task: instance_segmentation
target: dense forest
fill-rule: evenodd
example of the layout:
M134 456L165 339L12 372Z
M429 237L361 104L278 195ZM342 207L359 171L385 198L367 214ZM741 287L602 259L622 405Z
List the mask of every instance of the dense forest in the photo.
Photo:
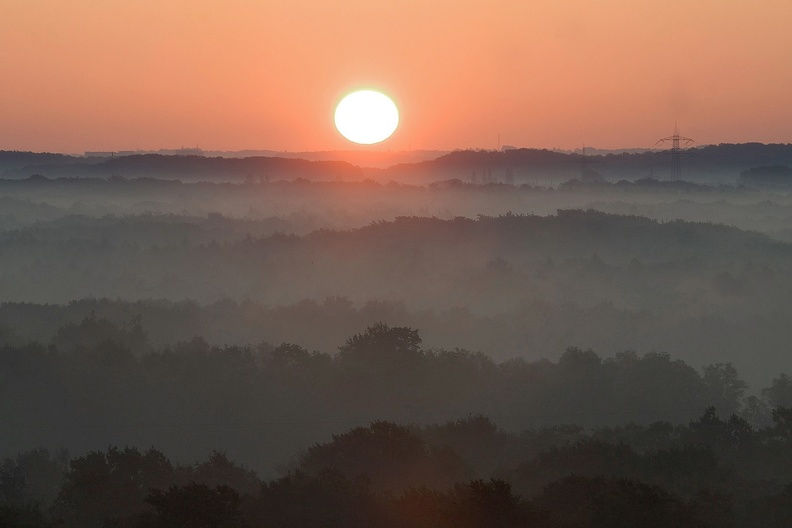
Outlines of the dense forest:
M657 153L600 156L597 161L549 151L462 152L407 166L363 169L339 162L289 160L243 159L136 156L100 159L1 153L0 196L0 526L126 526L592 527L596 526L787 527L792 517L792 303L792 197L782 184L753 185L764 168L786 165L784 145L691 151L712 169L719 152L734 174L702 172L690 181L656 180L636 168ZM563 167L557 178L542 162Z
M752 384L762 384L788 364L784 350L792 346L792 332L789 328L792 260L792 246L765 235L716 224L668 221L582 210L560 210L554 215L512 214L471 218L400 217L348 229L317 229L302 235L279 230L303 221L295 218L235 219L216 214L194 219L159 215L62 217L0 232L0 294L6 302L61 304L88 297L140 302L113 322L122 323L139 314L158 344L170 344L200 334L214 344L287 341L329 352L348 334L377 321L420 328L431 347L468 347L502 360L519 355L532 359L555 358L569 345L612 352L626 349L668 351L699 364L722 361L736 364ZM22 340L55 331L37 324L37 316L15 317L13 306L4 305L13 328L22 328ZM77 322L91 310L71 311L70 322ZM340 326L320 322L322 317L332 317ZM201 332L188 325L201 320ZM32 314L38 311L20 306L18 310Z
M63 327L52 345L6 346L1 352L5 449L20 450L0 466L0 512L5 522L24 520L25 525L102 526L117 521L126 526L173 526L200 520L199 526L294 525L433 526L594 526L608 518L631 524L644 519L652 526L780 526L790 516L788 479L792 465L792 379L782 373L758 397L745 395L746 386L731 364L712 364L699 371L666 354L625 352L605 360L590 350L569 348L557 362L514 360L502 363L464 350L425 350L415 329L377 324L347 339L335 355L307 351L298 345L210 348L200 337L174 347L135 355L132 349L146 338L139 327L117 328L90 316L78 327ZM276 461L286 476L260 481L257 473L230 461L245 460L270 474ZM104 448L100 445L156 445L166 449ZM60 442L60 448L23 448ZM83 455L70 459L65 444ZM178 455L174 463L162 452ZM445 423L442 416L461 416ZM293 445L307 446L294 454ZM211 451L220 444L228 451Z
M144 330L135 322L123 328L90 315L79 325L63 325L49 344L32 343L2 348L2 417L9 432L0 448L10 454L29 446L64 447L77 452L111 443L154 444L183 459L190 459L209 449L220 446L266 472L285 460L294 445L306 445L346 424L363 424L380 419L411 423L436 422L473 413L488 415L509 431L558 423L575 423L585 427L618 425L628 420L642 425L661 420L682 424L711 405L726 415L737 413L755 427L770 425L774 407L792 406L792 387L786 373L777 373L767 385L751 392L733 364L721 362L694 367L665 353L624 351L606 358L589 349L568 348L557 361L514 359L498 362L476 351L424 348L418 331L379 323L350 338L333 354L307 350L298 344L235 346L211 346L200 337L162 348L148 348Z

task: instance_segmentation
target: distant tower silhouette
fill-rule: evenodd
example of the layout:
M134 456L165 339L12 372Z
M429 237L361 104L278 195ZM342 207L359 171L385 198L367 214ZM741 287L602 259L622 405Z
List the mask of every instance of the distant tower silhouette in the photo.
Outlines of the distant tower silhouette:
M679 135L677 124L675 121L674 132L672 136L662 138L656 142L654 146L671 144L672 181L677 181L681 179L681 149L690 145L695 142L693 139L682 136Z

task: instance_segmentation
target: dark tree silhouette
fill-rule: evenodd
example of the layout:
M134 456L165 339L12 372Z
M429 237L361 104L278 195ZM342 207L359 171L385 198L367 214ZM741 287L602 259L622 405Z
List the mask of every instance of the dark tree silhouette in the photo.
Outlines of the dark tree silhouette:
M179 527L202 528L241 528L246 526L240 511L241 500L238 492L227 486L212 487L194 482L180 487L171 487L168 491L152 490L145 500L154 508L153 513L143 516L143 528L172 528Z
M417 330L404 327L396 327L392 328L383 323L378 323L369 327L361 334L354 334L339 350L338 356L341 361L353 363L360 363L368 365L376 365L378 369L402 368L406 365L412 365L424 357L419 345L422 341Z
M708 403L718 409L722 413L728 415L739 412L744 394L747 388L746 383L740 379L734 366L730 363L716 363L704 367L702 379L706 388L706 396Z
M771 407L785 407L792 408L792 377L786 374L782 374L777 378L773 379L770 387L762 389L762 395Z
M629 528L637 526L649 528L666 528L670 526L684 528L696 526L693 514L682 500L658 487L627 479L588 478L579 476L569 476L548 485L534 502L543 514L544 522L539 526L574 528Z
M195 482L215 488L223 485L243 493L252 494L259 490L260 481L254 472L239 466L227 458L224 452L213 451L207 460L195 466L191 477Z
M454 514L449 525L467 528L481 528L485 527L498 528L506 528L522 526L521 511L518 497L512 494L510 484L502 480L492 479L488 481L478 480L462 485L456 485L450 494Z
M12 458L7 458L0 466L0 501L8 505L21 506L30 504L37 505L45 509L49 507L57 495L63 482L68 462L68 453L63 449L51 456L48 450L39 448L23 452Z
M367 528L378 525L376 518L381 498L374 493L365 478L349 480L338 472L325 470L313 477L299 471L277 480L264 484L260 492L247 506L245 511L251 525L266 526L297 526L307 528L320 528L332 526L342 526L352 528Z
M388 422L373 422L369 428L359 427L340 435L334 435L331 443L317 444L307 450L299 465L300 469L308 474L317 475L322 471L328 469L339 472L350 480L363 476L369 477L375 489L399 491L411 486L426 486L438 489L443 489L466 477L467 467L459 455L449 448L427 446L423 439L405 427Z
M64 483L52 508L52 516L66 527L101 527L109 519L126 522L139 516L145 509L145 499L151 489L164 489L173 484L177 477L175 469L163 454L153 449L142 454L135 448L118 449L112 446L107 452L91 452L72 461Z

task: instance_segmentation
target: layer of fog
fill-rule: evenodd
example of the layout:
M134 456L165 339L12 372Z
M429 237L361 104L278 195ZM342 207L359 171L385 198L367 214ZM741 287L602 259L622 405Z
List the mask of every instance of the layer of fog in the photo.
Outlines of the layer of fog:
M594 186L585 190L440 183L426 187L393 184L284 182L244 184L183 183L152 180L49 180L0 181L0 295L6 302L63 303L85 298L195 300L201 305L248 300L265 310L339 298L358 311L373 302L402 308L381 313L381 321L421 328L431 346L464 347L485 352L498 359L556 357L568 346L592 346L606 354L626 349L668 351L698 363L734 361L754 386L766 383L770 373L788 370L783 351L792 346L789 328L790 264L788 248L760 235L706 224L678 224L673 219L732 225L789 241L792 196L741 189L663 185ZM333 351L343 333L312 332L322 324L259 323L267 332L251 332L220 316L226 327L204 323L202 328L215 328L207 338L217 343L298 341L313 349ZM645 216L659 221L568 212L571 207ZM377 320L351 317L342 328L346 334ZM540 216L496 218L507 212ZM178 330L178 339L189 339L191 330ZM175 343L176 335L159 343Z
M236 230L235 236L270 234L276 232L304 234L317 229L345 229L359 227L378 220L391 220L399 216L431 216L448 219L458 216L496 215L508 212L548 215L559 209L579 208L645 216L663 221L676 219L718 223L761 232L785 241L791 241L792 194L725 187L695 187L691 190L661 182L656 185L600 185L581 189L574 186L556 188L506 185L502 184L472 185L451 181L422 186L365 182L309 182L305 181L237 184L187 183L153 180L108 180L39 179L23 181L0 180L0 230L12 230L73 215L92 217L142 215L177 215L180 222L199 223L209 215L218 214L230 218L272 222L271 226L246 225Z

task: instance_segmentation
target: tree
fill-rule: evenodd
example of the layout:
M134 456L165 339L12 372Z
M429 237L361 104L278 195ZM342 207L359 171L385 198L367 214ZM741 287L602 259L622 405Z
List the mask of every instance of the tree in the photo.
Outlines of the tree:
M520 464L516 470L515 484L519 492L526 495L533 495L549 482L570 474L582 475L588 477L603 476L626 477L636 472L639 457L630 446L623 444L610 444L596 439L586 438L570 444L551 448L537 455L533 460Z
M686 506L682 500L657 486L652 486L639 481L627 479L608 479L600 477L589 478L575 475L571 475L548 485L534 502L544 518L540 526L574 528L631 528L637 526L644 528L689 527L695 526L693 514Z
M454 512L451 526L463 528L501 528L521 526L520 517L519 498L512 493L510 483L495 478L488 481L476 480L463 485L456 485L450 494Z
M767 403L765 398L759 398L753 394L744 399L743 404L743 409L740 415L755 428L760 429L769 425L772 423L771 412L770 406Z
M761 394L771 407L792 407L792 377L786 374L782 374L777 378L773 379L770 387L762 389Z
M335 470L350 480L364 476L370 479L375 489L402 490L410 486L426 486L434 488L443 488L464 479L467 469L459 455L449 448L434 448L427 446L423 440L407 428L390 422L377 421L367 428L359 427L340 435L334 435L331 443L317 444L307 450L299 465L300 469L311 475L317 475L324 470Z
M772 430L773 435L777 440L788 442L792 444L792 407L788 408L784 407L779 407L772 410L772 418L775 425Z
M271 352L270 365L277 369L285 369L303 364L309 361L311 356L309 352L299 345L288 343L282 343Z
M739 411L744 394L747 388L746 383L740 379L734 366L730 363L718 363L708 365L703 368L703 375L702 377L705 387L707 403L720 411L723 415L730 415Z
M140 315L133 316L130 326L122 325L120 326L104 318L97 318L93 309L89 315L83 318L79 325L72 323L68 323L59 328L53 340L56 347L62 351L68 352L90 350L96 349L99 345L112 343L118 347L124 348L138 353L145 349L148 337L142 327Z
M241 528L246 526L240 511L240 497L237 491L227 486L220 486L213 488L203 484L193 482L185 486L179 487L173 486L166 492L159 490L152 490L145 500L154 508L154 512L143 516L143 527L148 528Z
M780 493L766 496L750 501L746 508L744 526L752 526L766 528L787 528L792 525L792 484L788 484Z
M56 497L63 482L68 460L68 456L66 450L61 450L51 457L48 450L41 448L27 451L19 454L14 458L7 458L0 466L0 501L10 505L22 506L28 504L36 504L44 508L48 508Z
M255 473L237 465L227 458L226 454L222 452L213 451L208 460L196 466L192 474L192 478L199 483L214 487L223 486L228 486L240 492L252 494L258 490L260 482Z
M163 489L174 484L176 477L174 468L163 454L153 449L142 454L135 448L120 449L111 446L106 453L94 451L72 461L64 483L52 507L52 515L67 527L101 527L109 520L126 520L135 518L145 510L145 499L151 487Z
M345 344L339 348L338 358L343 361L350 362L375 363L386 369L398 365L406 363L413 363L423 357L420 345L422 341L417 331L407 327L392 327L380 322L369 327L361 334L356 334L347 340Z
M293 526L303 528L343 527L348 528L367 528L378 525L373 520L376 515L377 505L377 498L367 479L361 478L349 480L338 471L324 470L313 476L299 471L277 480L262 485L261 491L253 500L246 511L252 525L263 526Z
M425 427L423 436L430 444L438 446L447 445L460 455L476 469L476 475L486 475L499 466L499 459L507 442L508 436L495 425L488 417L479 414L467 416L468 418L448 422L443 425Z
M408 528L445 528L454 526L452 501L446 493L424 487L418 488L409 488L394 502L393 515L396 525Z
M37 505L29 504L22 506L14 506L0 503L0 526L11 528L45 528L49 526L44 517L43 513Z
M690 421L689 428L692 434L692 440L696 443L707 445L722 450L731 450L748 449L753 445L755 433L752 427L745 419L733 414L725 421L720 419L716 414L715 408L711 406L705 412L697 421Z

